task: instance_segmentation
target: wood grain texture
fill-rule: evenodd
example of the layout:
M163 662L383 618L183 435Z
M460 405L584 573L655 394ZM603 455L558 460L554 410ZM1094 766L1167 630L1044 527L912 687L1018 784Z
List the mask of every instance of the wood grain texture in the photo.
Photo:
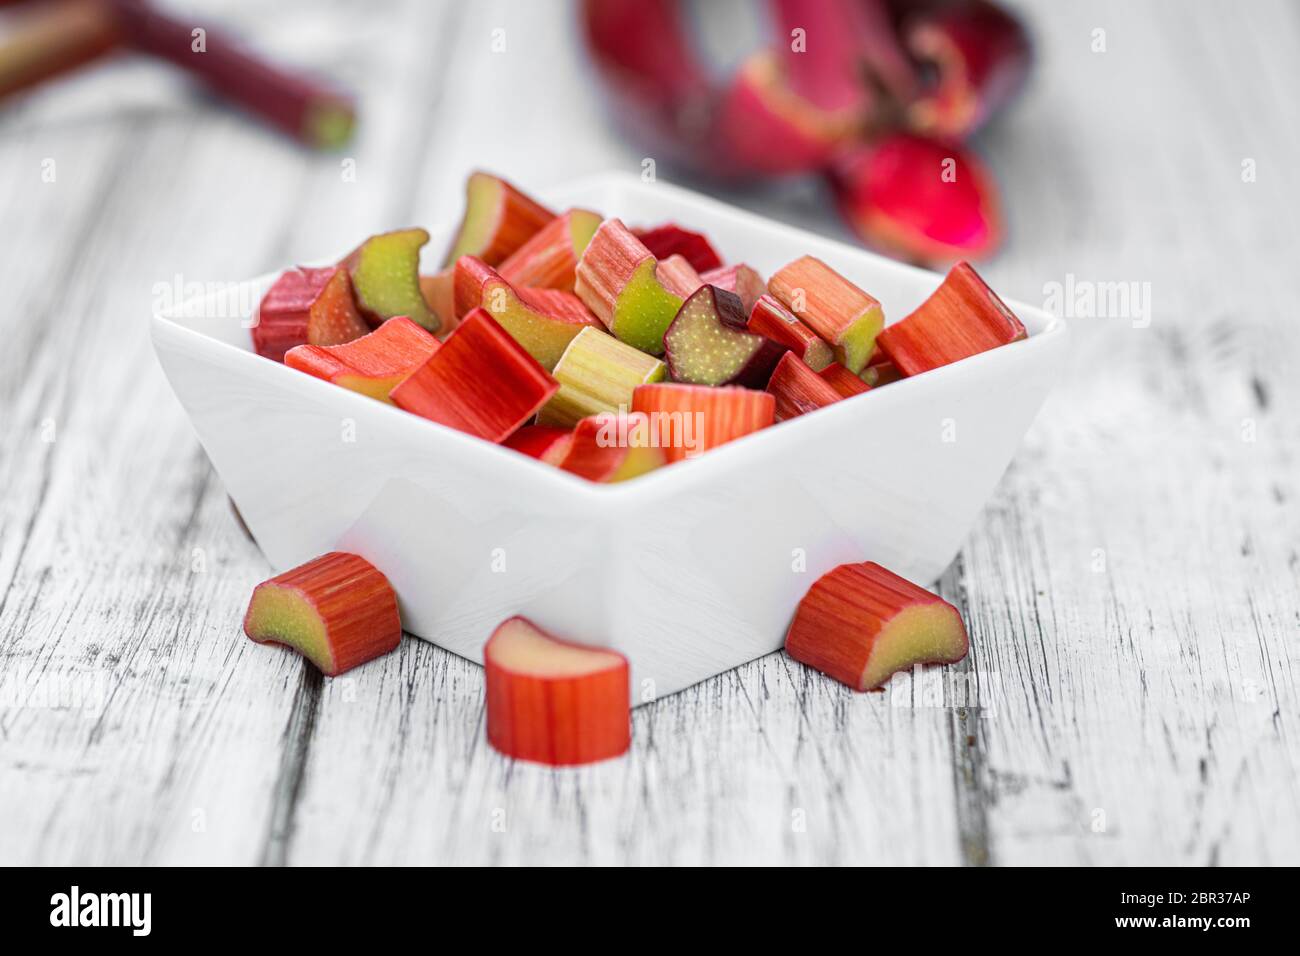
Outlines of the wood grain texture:
M220 16L277 51L338 75L361 92L364 133L347 156L311 156L202 100L159 67L123 62L42 91L0 114L0 215L5 239L0 404L0 863L539 863L1264 864L1300 862L1300 516L1299 330L1293 296L1300 129L1285 120L1300 76L1300 18L1285 2L1255 4L1246 16L1223 4L1023 4L1039 41L1040 65L1030 92L979 144L1005 188L1010 242L985 273L1009 297L1043 301L1051 283L1149 283L1150 316L1072 317L1072 365L939 589L967 615L973 654L959 666L895 680L886 694L856 695L777 653L635 711L633 752L608 764L557 772L500 758L484 742L481 669L420 640L340 679L324 680L288 652L251 645L238 631L245 602L268 567L232 521L224 494L150 356L144 329L162 283L232 280L345 250L367 231L458 216L464 173L481 165L536 188L606 168L638 169L644 153L611 134L572 38L572 9L558 2L449 5L396 0L369 4L219 4ZM711 192L764 213L841 236L812 183Z

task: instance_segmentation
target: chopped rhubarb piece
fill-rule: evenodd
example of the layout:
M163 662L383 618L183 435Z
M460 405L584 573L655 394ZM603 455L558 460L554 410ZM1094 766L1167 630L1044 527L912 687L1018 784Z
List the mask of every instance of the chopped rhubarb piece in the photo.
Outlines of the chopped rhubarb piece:
M833 348L835 360L856 374L862 370L873 351L876 336L883 326L884 318L879 302L820 260L810 256L804 256L780 269L770 280L769 287L773 295Z
M594 235L577 266L575 292L617 339L652 355L663 353L663 335L682 304L682 297L669 292L657 275L657 260L620 220L612 219L604 222Z
M589 763L621 755L629 748L631 738L629 668L627 660L619 653L560 640L523 617L512 617L498 626L484 648L487 738L493 747L508 757L559 766Z
M573 433L570 429L544 425L525 425L504 441L504 446L557 467L564 458L573 442Z
M830 346L771 295L764 293L757 300L751 310L747 324L748 331L763 336L784 346L801 358L813 371L821 371L833 362L833 352Z
M904 377L898 369L888 358L880 347L878 341L876 349L868 363L861 373L861 378L865 383L874 388L900 380Z
M957 662L968 653L968 635L958 612L951 604L873 562L840 565L817 580L799 604L786 637L785 651L792 657L859 691L881 688L893 674L919 664Z
M61 2L24 5L15 11L7 11L0 25L3 35L3 46L0 50L0 98L31 87L103 57L119 47L123 39L114 9L96 0L65 0Z
M540 409L558 388L558 383L483 309L471 311L427 361L396 386L391 393L393 403L410 412L492 442L502 442Z
M659 261L656 274L664 288L673 294L685 299L701 288L705 284L701 276L684 256L676 254Z
M554 288L572 292L574 288L576 265L601 222L600 214L580 209L572 209L552 220L499 264L498 270L502 278L517 288L522 287Z
M639 413L605 412L583 419L575 427L570 442L558 464L560 468L595 482L611 483L632 479L667 464L664 449L654 446L647 416Z
M548 371L552 369L575 336L585 327L601 327L599 322L575 295L561 290L543 289L515 289L493 269L481 260L471 256L464 256L457 260L455 267L454 293L457 315L463 315L476 308L484 308Z
M747 315L753 310L759 298L767 292L767 285L760 274L751 267L742 263L707 271L701 275L702 281L738 295L742 301Z
M348 343L369 333L370 328L357 309L348 272L342 268L336 268L310 307L307 331L307 342L311 345L326 347Z
M439 340L403 315L387 320L377 329L358 339L336 346L303 345L292 349L284 356L285 365L384 402L391 402L390 395L393 388L415 369L424 364L439 347Z
M466 210L461 225L443 264L444 268L453 265L461 256L473 255L493 267L501 263L555 218L554 214L501 178L482 172L474 172L466 182Z
M829 174L840 212L851 228L867 243L887 253L913 261L931 263L989 255L1000 244L1002 231L997 187L972 152L962 146L900 133L851 151L838 158Z
M311 307L336 271L332 268L301 268L289 270L282 274L270 288L259 305L256 322L250 331L257 354L282 362L288 349L307 343Z
M1025 327L967 262L958 262L950 271L936 291L906 318L884 330L879 338L881 350L903 375L909 376L933 369L1026 337Z
M744 331L747 320L740 297L710 285L703 285L685 301L664 337L669 373L673 381L714 386L734 384L757 388L765 384L785 351L784 347L762 336Z
M775 400L770 394L739 387L712 387L673 383L641 385L634 390L632 409L648 415L652 444L663 449L670 463L697 456L708 450L772 425L774 421Z
M670 222L653 228L633 230L636 236L657 259L663 260L675 255L680 255L699 273L722 267L723 261L704 234L690 231Z
M246 635L255 642L281 644L298 651L328 676L336 676L397 648L402 632L395 592L385 576L363 558L345 552L332 552L259 584L254 590L243 624Z
M1029 39L1019 19L987 0L969 0L965 2L924 9L906 23L904 34L908 48L931 81L907 107L907 120L918 131L954 141L964 141L1022 90L1032 60Z
M371 236L341 263L349 270L358 307L371 324L376 325L396 315L405 315L429 331L437 332L440 321L428 306L422 293L419 276L420 248L428 242L429 234L422 228L411 228Z
M868 391L872 388L859 376L855 375L837 363L833 363L819 372L820 376L838 392L844 398L848 398Z
M435 333L441 338L445 338L455 327L457 320L454 303L454 269L450 267L431 275L420 275L419 284L422 296L430 310L437 317L439 324Z
M845 396L830 383L791 352L784 355L771 376L766 389L775 399L775 421L784 421L840 401Z
M573 339L555 367L554 375L561 387L539 414L539 423L565 427L575 426L581 419L603 412L611 412L630 407L634 390L638 385L664 380L668 371L664 363L596 328L585 328Z

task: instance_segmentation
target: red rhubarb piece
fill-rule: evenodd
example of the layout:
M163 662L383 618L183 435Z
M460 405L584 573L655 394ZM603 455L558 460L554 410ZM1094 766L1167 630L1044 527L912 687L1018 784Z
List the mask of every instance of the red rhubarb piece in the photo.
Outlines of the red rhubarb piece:
M627 659L616 652L561 640L522 617L512 617L498 626L484 648L488 742L507 757L558 766L584 764L619 756L629 748L631 739L629 671Z
M525 425L510 436L502 443L504 446L557 467L564 458L573 442L573 431L569 429L545 425Z
M646 413L651 431L651 443L663 450L669 463L695 457L708 450L770 426L774 421L775 399L769 394L740 387L712 387L672 383L638 385L633 394L632 411Z
M844 398L848 398L869 391L871 387L860 377L850 372L845 368L837 363L831 363L818 374Z
M759 298L767 292L767 285L760 274L750 266L742 263L706 271L699 276L703 282L736 294L742 301L747 315L752 311Z
M790 312L772 295L764 293L756 301L750 312L747 327L749 331L775 341L793 352L815 371L821 371L833 362L833 352L830 346L806 325Z
M386 321L377 329L360 338L341 345L327 347L304 345L291 349L285 356L285 364L306 373L388 403L392 389L403 379L426 361L437 349L440 343L431 334L403 315Z
M602 220L599 214L587 210L572 209L548 223L500 263L498 271L504 280L516 287L534 287L558 289L570 292L574 290L576 266Z
M774 414L776 421L784 421L840 401L845 396L833 385L810 368L791 351L784 355L771 376L766 389L775 399Z
M829 173L841 214L853 230L868 244L902 258L927 264L990 255L1002 239L997 187L973 154L964 147L901 133L844 154Z
M493 442L501 442L538 411L560 386L528 352L483 309L474 309L433 355L392 390L391 399L399 407L438 423Z
M959 262L951 269L938 289L912 313L901 321L885 329L879 337L880 349L903 375L912 376L1026 337L1026 330L1019 320L967 262Z
M874 348L875 338L883 326L884 318L879 302L821 260L811 256L805 256L788 264L772 276L768 284L771 292L780 302L833 348L835 360L856 374L865 366Z
M260 303L255 324L251 330L254 347L258 354L282 362L285 354L291 348L307 343L311 307L335 272L334 267L322 268L298 268L285 271L273 284Z
M308 317L307 344L325 347L348 343L369 333L370 327L359 312L354 298L351 281L346 269L336 268L310 307Z
M696 272L702 273L722 266L723 261L704 234L687 230L673 223L667 223L653 228L632 230L637 237L656 258L662 260L674 255L681 255Z
M345 552L332 552L259 584L253 593L244 621L244 633L255 642L283 644L298 651L328 676L335 676L397 648L402 632L395 593L385 576L366 560Z
M840 565L817 580L799 604L786 637L785 650L792 657L858 691L881 688L893 674L925 663L951 663L961 660L969 650L966 629L957 610L949 603L873 562Z
M443 264L444 268L453 265L461 256L473 255L491 266L497 266L555 218L553 213L501 178L484 172L474 172L466 182L466 209L461 225Z
M562 469L594 482L609 483L629 480L667 464L665 451L653 444L647 415L635 412L621 413L598 413L583 419L575 427L571 440L557 464Z

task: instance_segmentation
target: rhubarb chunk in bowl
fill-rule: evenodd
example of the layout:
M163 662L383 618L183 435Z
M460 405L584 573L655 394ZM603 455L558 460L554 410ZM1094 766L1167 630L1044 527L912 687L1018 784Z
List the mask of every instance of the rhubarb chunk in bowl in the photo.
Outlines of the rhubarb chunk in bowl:
M1028 337L822 407L628 481L599 484L255 354L250 319L274 274L180 304L153 319L153 339L160 362L222 481L270 563L280 572L333 550L359 555L383 572L397 593L406 630L481 663L484 643L502 621L520 614L568 640L617 650L630 662L633 705L670 693L781 647L797 604L817 578L841 564L870 560L922 585L933 581L952 560L1061 369L1066 338L1065 324L1037 308L1007 299ZM701 232L734 263L746 263L767 278L799 257L814 256L878 299L887 327L907 316L939 286L941 276L753 215L679 188L613 174L576 183L541 196L552 209L589 208L636 226L674 221ZM455 225L449 222L425 248L425 271L433 271Z

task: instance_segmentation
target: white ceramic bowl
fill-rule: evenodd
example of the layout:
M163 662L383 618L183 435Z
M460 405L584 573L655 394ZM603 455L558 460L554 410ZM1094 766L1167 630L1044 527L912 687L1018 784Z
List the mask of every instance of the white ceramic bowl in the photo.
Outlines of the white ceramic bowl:
M627 483L600 486L253 354L246 319L208 298L154 317L152 338L161 364L222 481L273 567L282 571L333 549L360 553L383 571L397 589L405 630L478 662L494 625L519 613L569 639L616 648L631 659L634 703L670 693L779 648L797 602L818 575L843 562L872 559L921 584L932 582L953 558L1060 370L1066 338L1064 323L1039 309L1009 301L1029 332L1028 339L853 398ZM819 256L882 301L887 320L901 319L937 286L940 276L744 212L680 188L611 174L546 194L553 207L585 206L638 226L672 220L706 233L729 260L749 263L766 276L804 253ZM239 301L256 303L275 277L245 283ZM450 229L442 229L427 248L430 258L443 253Z

